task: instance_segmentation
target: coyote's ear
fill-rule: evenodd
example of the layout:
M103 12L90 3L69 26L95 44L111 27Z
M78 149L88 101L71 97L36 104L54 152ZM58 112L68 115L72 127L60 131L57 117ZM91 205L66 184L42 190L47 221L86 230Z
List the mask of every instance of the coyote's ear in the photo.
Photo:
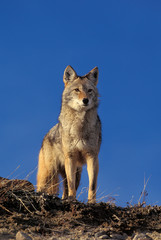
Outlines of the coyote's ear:
M99 75L98 67L95 67L95 68L91 70L87 75L86 73L87 78L91 81L96 85L97 85L98 81L98 73Z
M73 81L77 76L77 75L73 68L69 65L70 66L67 66L64 72L63 80L65 84L65 87L67 85L69 81Z

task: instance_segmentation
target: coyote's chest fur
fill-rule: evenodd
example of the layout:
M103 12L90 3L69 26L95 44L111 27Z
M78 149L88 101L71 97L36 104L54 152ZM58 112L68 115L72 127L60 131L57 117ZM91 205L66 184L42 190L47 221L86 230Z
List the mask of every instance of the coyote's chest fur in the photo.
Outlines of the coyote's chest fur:
M65 88L62 95L62 103L59 121L47 134L44 138L42 146L40 150L37 179L37 191L45 191L51 194L57 193L58 189L58 175L61 174L63 181L64 189L63 194L63 198L67 197L72 198L76 198L76 193L80 180L82 165L86 163L89 177L89 186L88 201L94 201L96 196L96 191L98 168L98 157L101 141L101 123L97 113L98 101L98 91L96 86L98 79L98 68L95 68L83 77L79 77L69 65L64 72L64 78Z
M98 141L97 136L95 133L98 121L97 112L93 110L89 110L86 112L77 113L77 112L73 114L69 109L68 111L65 115L63 111L62 112L59 119L62 126L62 138L68 139L68 142L66 142L66 147L67 147L69 151L77 151L75 150L83 151L87 151L93 148L96 148L96 145Z

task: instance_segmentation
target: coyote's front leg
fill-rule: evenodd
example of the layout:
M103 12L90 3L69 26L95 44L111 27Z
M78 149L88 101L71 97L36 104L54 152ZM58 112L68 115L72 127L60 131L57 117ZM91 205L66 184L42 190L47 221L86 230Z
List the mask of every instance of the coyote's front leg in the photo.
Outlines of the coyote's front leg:
M88 155L86 159L87 161L87 168L89 180L89 185L88 198L88 202L93 203L96 201L96 193L97 183L97 179L99 167L98 159L99 158L95 157Z
M72 158L68 155L66 155L65 158L65 168L67 180L68 186L68 197L70 200L74 200L76 197L76 170L77 172L76 164L73 158Z

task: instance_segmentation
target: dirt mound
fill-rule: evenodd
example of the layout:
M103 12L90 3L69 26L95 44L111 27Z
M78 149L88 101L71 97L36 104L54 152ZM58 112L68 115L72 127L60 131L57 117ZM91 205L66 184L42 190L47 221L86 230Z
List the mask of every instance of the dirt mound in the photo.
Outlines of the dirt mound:
M127 239L137 231L142 232L161 232L161 207L157 206L151 207L153 206L136 206L123 208L103 203L89 204L85 204L77 201L71 202L59 199L58 197L37 193L32 190L31 191L20 189L13 189L0 188L0 239L8 239L3 236L10 236L10 239L15 239L15 236L18 231L23 231L30 234L33 239L43 239L48 239L52 236L55 236L55 239L85 239L85 237L92 239L96 239L101 237L100 232L104 235L109 237L115 234L122 236L122 239Z

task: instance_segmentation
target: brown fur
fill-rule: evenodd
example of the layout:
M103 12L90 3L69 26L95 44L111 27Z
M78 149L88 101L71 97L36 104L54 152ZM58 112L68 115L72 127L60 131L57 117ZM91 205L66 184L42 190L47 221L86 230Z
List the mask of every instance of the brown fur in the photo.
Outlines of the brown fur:
M58 177L60 173L63 179L64 190L62 198L66 198L75 199L76 195L76 191L79 185L81 174L83 164L87 164L87 168L89 179L89 185L88 200L91 202L95 201L96 196L97 178L99 166L98 157L101 141L101 123L97 114L98 100L98 91L96 87L98 80L98 68L96 67L83 77L78 76L71 66L68 66L65 70L63 79L65 86L62 97L62 105L58 123L50 130L44 138L42 146L40 150L39 157L37 180L37 191L42 191L47 192L50 194L56 194L58 190L59 181Z

